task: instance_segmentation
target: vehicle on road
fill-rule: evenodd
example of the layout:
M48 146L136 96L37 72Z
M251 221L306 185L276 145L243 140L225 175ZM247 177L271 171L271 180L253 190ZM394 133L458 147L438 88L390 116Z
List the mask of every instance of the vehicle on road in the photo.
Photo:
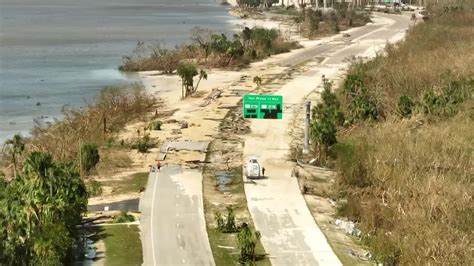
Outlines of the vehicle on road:
M256 158L249 158L249 159L246 165L246 177L249 178L256 178L260 177L260 165L257 160Z

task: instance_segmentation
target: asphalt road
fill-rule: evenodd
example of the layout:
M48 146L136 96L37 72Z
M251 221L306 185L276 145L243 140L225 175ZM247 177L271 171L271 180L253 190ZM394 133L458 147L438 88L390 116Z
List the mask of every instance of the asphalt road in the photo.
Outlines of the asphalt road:
M140 201L140 209L142 213L140 222L144 263L142 265L215 265L208 239L203 210L202 187L202 175L199 170L183 169L179 166L165 166L157 173L150 173L146 190Z
M370 24L363 27L355 28L350 30L349 37L343 37L342 34L334 38L329 42L304 50L288 58L283 59L278 63L281 65L291 67L301 64L316 57L320 57L331 51L336 51L342 49L358 42L360 38L373 37L375 36L378 39L386 39L392 36L394 32L404 31L408 27L409 21L406 16L396 15L390 15L382 13L377 13L377 16L388 19L393 20L394 24L387 27L382 25Z
M342 265L330 247L324 235L315 222L300 191L297 179L291 176L294 164L287 162L287 155L289 151L289 144L292 138L287 133L291 126L295 114L291 110L287 110L282 120L251 120L251 134L245 137L244 154L244 160L250 157L257 157L261 165L265 167L268 178L245 184L245 190L249 209L257 230L261 233L262 237L261 241L270 258L273 265ZM394 15L381 14L377 24L357 29L351 33L350 43L340 37L309 50L303 51L288 59L282 60L280 64L290 66L300 64L317 56L326 58L320 65L311 68L283 86L275 95L282 95L285 102L300 103L312 90L320 90L321 76L324 75L329 78L335 78L344 73L340 70L346 65L345 61L348 57L366 54L378 46L385 43L406 30L410 18Z

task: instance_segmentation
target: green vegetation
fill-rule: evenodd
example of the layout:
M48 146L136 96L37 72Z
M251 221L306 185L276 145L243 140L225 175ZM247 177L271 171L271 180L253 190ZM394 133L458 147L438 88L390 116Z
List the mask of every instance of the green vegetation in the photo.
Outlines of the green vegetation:
M184 62L182 62L178 64L177 69L177 74L181 77L182 81L182 98L185 98L193 94L197 89L201 80L204 79L208 80L207 79L207 73L203 70L198 71L197 67L193 64ZM194 77L198 75L199 73L199 78L198 82L195 87L194 85Z
M138 226L134 225L129 226L125 225L116 225L112 226L106 226L102 227L104 230L104 234L105 238L103 239L105 243L106 253L105 265L109 265L113 266L118 265L125 265L129 266L136 265L142 265L143 261L142 254L142 245L140 239L139 230Z
M294 42L290 42L284 39L277 30L273 29L270 30L258 27L251 28L246 28L239 34L235 34L230 38L224 34L216 34L209 31L197 28L193 30L192 44L178 46L173 49L163 49L159 47L147 45L143 43L139 43L132 56L125 57L123 65L118 68L122 71L138 71L157 70L168 74L174 72L180 68L181 78L185 72L187 77L199 75L204 78L197 70L197 68L204 69L214 68L239 67L245 66L251 62L265 58L271 55L286 52L299 46ZM186 78L183 83L191 91L190 79ZM173 57L174 60L165 60L169 57ZM191 67L191 61L195 67Z
M238 228L235 222L235 215L232 207L228 206L227 207L227 216L224 218L221 213L218 210L215 215L215 218L217 222L217 228L220 232L225 233L233 233L238 232Z
M252 220L247 208L242 175L242 169L239 160L224 162L220 159L230 155L222 152L235 154L241 147L238 142L232 142L232 146L224 146L224 142L228 145L228 141L221 139L215 139L210 145L206 160L212 162L205 165L203 171L203 185L204 209L207 231L211 248L216 265L240 265L240 250L238 246L238 232L241 224L246 223L252 227ZM256 241L255 256L255 261L246 263L246 265L271 265L264 249L260 241ZM223 193L219 190L216 178L216 172L222 171L222 169L227 169L227 174L231 175L231 181L225 184L226 193ZM238 158L237 154L231 158ZM222 214L226 211L226 215Z
M119 215L114 216L113 221L115 223L126 223L133 222L135 221L135 217L133 215L126 213L128 212L122 211L118 214Z
M260 233L257 231L253 232L247 224L243 223L240 227L240 230L238 234L239 260L240 264L252 263L259 259L262 256L257 255L256 250L256 246L261 237Z
M260 88L262 84L262 78L258 76L256 76L253 78L253 82L257 85L257 88Z
M151 139L149 134L144 134L144 136L142 137L138 137L135 141L131 146L132 149L136 149L141 153L148 153L150 149L155 147L156 145Z
M228 206L227 209L227 215L224 219L220 212L216 212L215 217L217 224L217 230L222 233L238 233L237 236L239 252L239 262L242 264L248 263L252 263L263 258L261 255L257 255L256 251L257 244L260 239L260 234L257 230L254 234L246 222L239 226L236 225L235 219L235 215L232 207Z
M130 146L116 146L114 139L125 124L138 119L145 119L157 104L157 99L147 94L141 86L134 85L125 87L106 87L89 107L75 110L64 110L64 120L45 125L36 125L30 138L22 139L19 135L6 142L2 150L2 166L8 167L0 179L0 265L51 265L68 264L73 257L73 248L77 238L76 225L81 222L81 216L86 210L88 196L96 196L102 193L101 183L91 180L86 187L79 173L80 161L86 174L95 168L100 173L131 165L125 150ZM36 152L45 150L49 153ZM145 186L140 182L140 187Z
M95 180L92 180L86 184L87 186L87 190L89 197L93 197L100 196L102 193L103 192L102 185L101 183Z
M363 232L361 239L367 246L376 262L388 265L413 265L430 264L453 265L472 265L474 261L470 248L473 237L473 216L474 202L471 196L474 189L472 171L474 162L472 144L474 137L474 101L472 97L474 92L474 27L474 13L471 5L460 8L433 6L427 11L430 19L411 28L405 41L387 46L385 53L367 62L354 62L343 85L337 92L341 108L346 118L345 125L349 130L338 127L337 143L332 146L329 153L335 160L336 169L339 174L335 186L339 200L338 214L347 217L356 222ZM329 101L323 99L323 107ZM328 105L336 108L338 103ZM322 115L332 113L326 110Z
M81 147L81 158L82 170L86 173L88 173L96 166L100 159L99 150L99 148L97 144L89 143L91 144L83 144Z
M25 159L23 163L23 170L17 174L13 180L9 181L1 180L0 185L0 224L0 263L8 265L56 265L67 262L71 256L77 233L76 226L81 220L81 215L86 211L87 203L87 191L77 169L72 163L54 161L50 153L32 152Z
M21 156L25 149L25 144L23 139L20 134L15 134L12 139L7 140L3 148L2 153L6 154L10 159L11 163L13 164L14 176L15 177L17 176L18 168L18 157Z
M340 108L340 104L335 94L331 91L332 83L328 82L323 75L323 83L324 89L320 96L322 101L315 106L312 111L312 118L310 128L310 136L317 150L318 154L317 158L320 164L325 164L329 149L333 145L337 143L336 135L338 126L342 125L344 118L343 114Z
M148 130L155 130L160 131L161 129L162 123L163 125L162 121L156 120L154 121L153 121L149 124L148 128L150 129Z

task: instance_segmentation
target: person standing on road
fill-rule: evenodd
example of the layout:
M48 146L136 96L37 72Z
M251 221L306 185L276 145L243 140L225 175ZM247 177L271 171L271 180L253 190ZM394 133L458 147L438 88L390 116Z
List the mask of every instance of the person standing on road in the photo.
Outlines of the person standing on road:
M262 167L262 176L265 177L265 169L266 168Z
M157 160L156 169L159 171L161 167L161 164L159 160Z

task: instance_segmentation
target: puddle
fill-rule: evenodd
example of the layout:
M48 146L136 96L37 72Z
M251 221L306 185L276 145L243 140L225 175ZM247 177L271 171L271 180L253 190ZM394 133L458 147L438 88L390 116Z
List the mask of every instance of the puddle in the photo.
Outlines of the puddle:
M217 185L217 189L221 192L226 192L230 191L229 185L232 183L233 176L231 172L224 171L220 171L215 174Z

